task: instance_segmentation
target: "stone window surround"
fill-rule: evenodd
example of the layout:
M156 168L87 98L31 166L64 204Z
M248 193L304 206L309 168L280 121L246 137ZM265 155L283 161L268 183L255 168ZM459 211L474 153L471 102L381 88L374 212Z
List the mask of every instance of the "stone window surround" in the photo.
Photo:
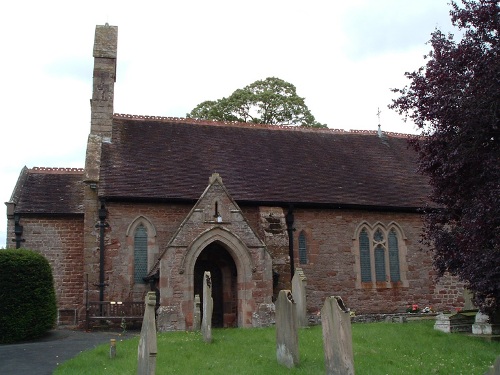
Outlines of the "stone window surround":
M386 225L378 221L372 225L366 221L362 221L357 227L352 238L353 243L352 250L355 259L354 270L356 276L355 289L363 289L367 288L378 289L384 288L407 287L409 286L407 278L407 247L406 245L407 239L400 225L393 221ZM396 282L387 281L383 282L377 282L375 276L375 257L373 243L373 235L377 230L381 230L386 240L391 230L395 231L398 240L399 260L400 281ZM370 241L370 261L371 265L372 281L366 282L361 282L361 268L360 253L359 238L360 234L363 229L367 230ZM388 250L385 251L386 274L390 276Z
M136 283L134 280L134 256L135 246L134 241L137 228L142 225L146 229L147 235L147 255L148 271L154 265L155 257L158 253L158 247L156 244L156 230L154 226L150 220L143 215L139 215L134 219L128 227L126 233L127 251L130 261L129 263L131 271L130 276L131 280L131 284L135 286L142 286L146 283Z
M307 247L308 240L306 232L303 230L299 232L298 239L298 260L300 265L303 265L308 264L308 245ZM305 262L301 261L305 259Z

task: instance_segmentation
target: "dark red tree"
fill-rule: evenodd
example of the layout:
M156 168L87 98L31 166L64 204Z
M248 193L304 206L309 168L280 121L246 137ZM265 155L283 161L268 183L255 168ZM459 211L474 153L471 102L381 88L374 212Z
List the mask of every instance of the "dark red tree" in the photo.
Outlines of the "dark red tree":
M445 35L437 29L431 35L431 51L425 58L428 62L417 71L405 74L411 83L402 89L392 90L401 95L389 106L415 123L422 132L410 142L419 154L419 170L427 176L433 189L431 199L434 207L426 212L423 238L423 242L433 250L434 264L441 277L445 272L457 275L474 294L474 300L481 310L498 319L500 308L500 69L499 42L500 12L499 1L487 0L462 0L461 6L452 1L450 14L453 25L460 30L461 37L456 42L453 35Z

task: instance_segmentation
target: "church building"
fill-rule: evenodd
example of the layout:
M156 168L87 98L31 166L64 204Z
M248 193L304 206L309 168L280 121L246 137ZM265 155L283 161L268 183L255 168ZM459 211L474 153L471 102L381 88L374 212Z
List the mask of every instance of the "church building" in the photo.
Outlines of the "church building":
M250 327L258 325L260 313L269 309L280 289L291 289L291 276L300 268L306 278L307 313L315 317L327 296L338 295L357 314L403 312L409 303L441 311L463 307L463 286L452 276L437 281L430 252L421 250L422 210L428 203L430 188L425 177L417 173L416 154L408 145L408 135L371 131L347 131L122 114L113 113L114 85L116 78L118 27L105 25L95 27L93 90L91 102L91 124L84 169L24 167L7 206L8 228L8 247L22 247L41 252L51 263L56 289L60 324L84 324L88 302L143 302L147 291L156 290L158 298L157 321L159 330L193 330L194 297L201 294L204 271L211 271L214 308L213 327Z

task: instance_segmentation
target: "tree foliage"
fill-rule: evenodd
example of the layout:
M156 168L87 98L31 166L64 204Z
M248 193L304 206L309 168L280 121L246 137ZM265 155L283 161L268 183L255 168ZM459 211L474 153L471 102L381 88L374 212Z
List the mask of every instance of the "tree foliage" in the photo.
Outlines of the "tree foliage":
M277 125L296 125L312 127L326 127L326 125L318 123L307 107L303 98L299 97L296 92L296 87L292 84L278 78L271 77L264 80L259 80L241 89L237 89L228 98L224 97L215 101L205 101L196 106L186 117L193 118L222 121L233 121Z
M454 35L446 35L436 29L431 35L431 52L426 56L427 64L416 71L405 75L412 82L402 89L392 90L401 95L389 106L413 121L421 131L421 136L411 141L419 155L419 170L429 177L433 192L431 198L437 208L426 213L423 239L425 243L434 249L434 263L441 276L447 271L459 277L474 294L476 304L484 311L491 314L500 311L500 79L499 34L500 21L499 2L490 0L462 0L461 6L452 1L450 13L453 25L461 31L462 37L456 42Z

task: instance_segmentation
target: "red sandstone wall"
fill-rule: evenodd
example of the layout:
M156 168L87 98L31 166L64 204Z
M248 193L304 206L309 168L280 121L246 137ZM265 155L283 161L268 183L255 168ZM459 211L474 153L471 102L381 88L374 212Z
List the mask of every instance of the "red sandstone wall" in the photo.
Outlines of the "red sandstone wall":
M105 260L105 281L108 285L105 290L105 300L124 301L142 301L146 292L150 290L147 284L133 284L133 251L128 247L126 233L129 226L138 216L144 216L152 223L156 231L156 245L158 253L164 250L168 242L192 207L185 205L147 204L117 203L111 202L106 205L108 212L107 222L110 226L106 231L105 241L106 245ZM128 241L133 241L133 235ZM154 254L155 259L159 254Z
M302 267L307 278L308 311L313 313L320 309L326 296L341 295L348 307L357 313L396 312L404 311L407 305L415 303L422 307L431 306L438 310L451 310L463 306L462 285L452 278L445 279L436 285L430 254L419 249L419 239L421 228L421 217L415 214L363 212L359 211L296 209L294 238L296 267ZM126 231L128 227L137 216L142 215L148 218L156 228L156 244L159 252L162 251L192 207L188 205L146 204L116 203L107 203L109 228L106 233L106 284L105 300L141 300L148 287L133 286L131 260L133 255L127 247ZM353 254L353 238L356 228L363 220L373 225L379 221L386 225L393 221L399 224L406 237L407 254L406 258L408 287L384 288L356 288L355 260ZM289 265L286 227L282 226L284 233L273 233L271 237L265 226L269 224L265 219L265 215L269 208L257 207L241 207L244 215L255 232L266 242L275 262L273 267L280 272L280 285L278 289L289 288ZM308 265L298 265L298 235L302 229L306 232L308 239ZM98 261L98 252L93 254ZM99 242L96 235L96 247Z
M21 217L21 224L24 228L23 237L25 241L21 247L39 252L47 258L52 268L59 313L59 323L73 324L76 312L83 305L84 299L83 254L83 217L73 217L39 218ZM8 246L12 248L16 245L11 242ZM8 234L12 233L10 224Z
M359 313L380 313L405 311L408 304L417 304L421 307L430 306L438 310L448 310L463 306L463 286L452 278L444 279L438 288L435 284L435 272L432 267L431 253L420 249L419 239L422 225L421 218L418 214L365 212L338 210L297 210L295 212L295 257L296 267L302 267L307 278L308 309L313 312L320 307L327 296L340 295L348 307ZM386 225L393 221L399 224L406 237L407 254L406 258L408 287L380 288L355 288L356 277L353 253L353 238L356 228L363 220L373 225L379 221ZM308 247L309 261L307 265L298 265L298 236L301 230L305 230L308 235Z

